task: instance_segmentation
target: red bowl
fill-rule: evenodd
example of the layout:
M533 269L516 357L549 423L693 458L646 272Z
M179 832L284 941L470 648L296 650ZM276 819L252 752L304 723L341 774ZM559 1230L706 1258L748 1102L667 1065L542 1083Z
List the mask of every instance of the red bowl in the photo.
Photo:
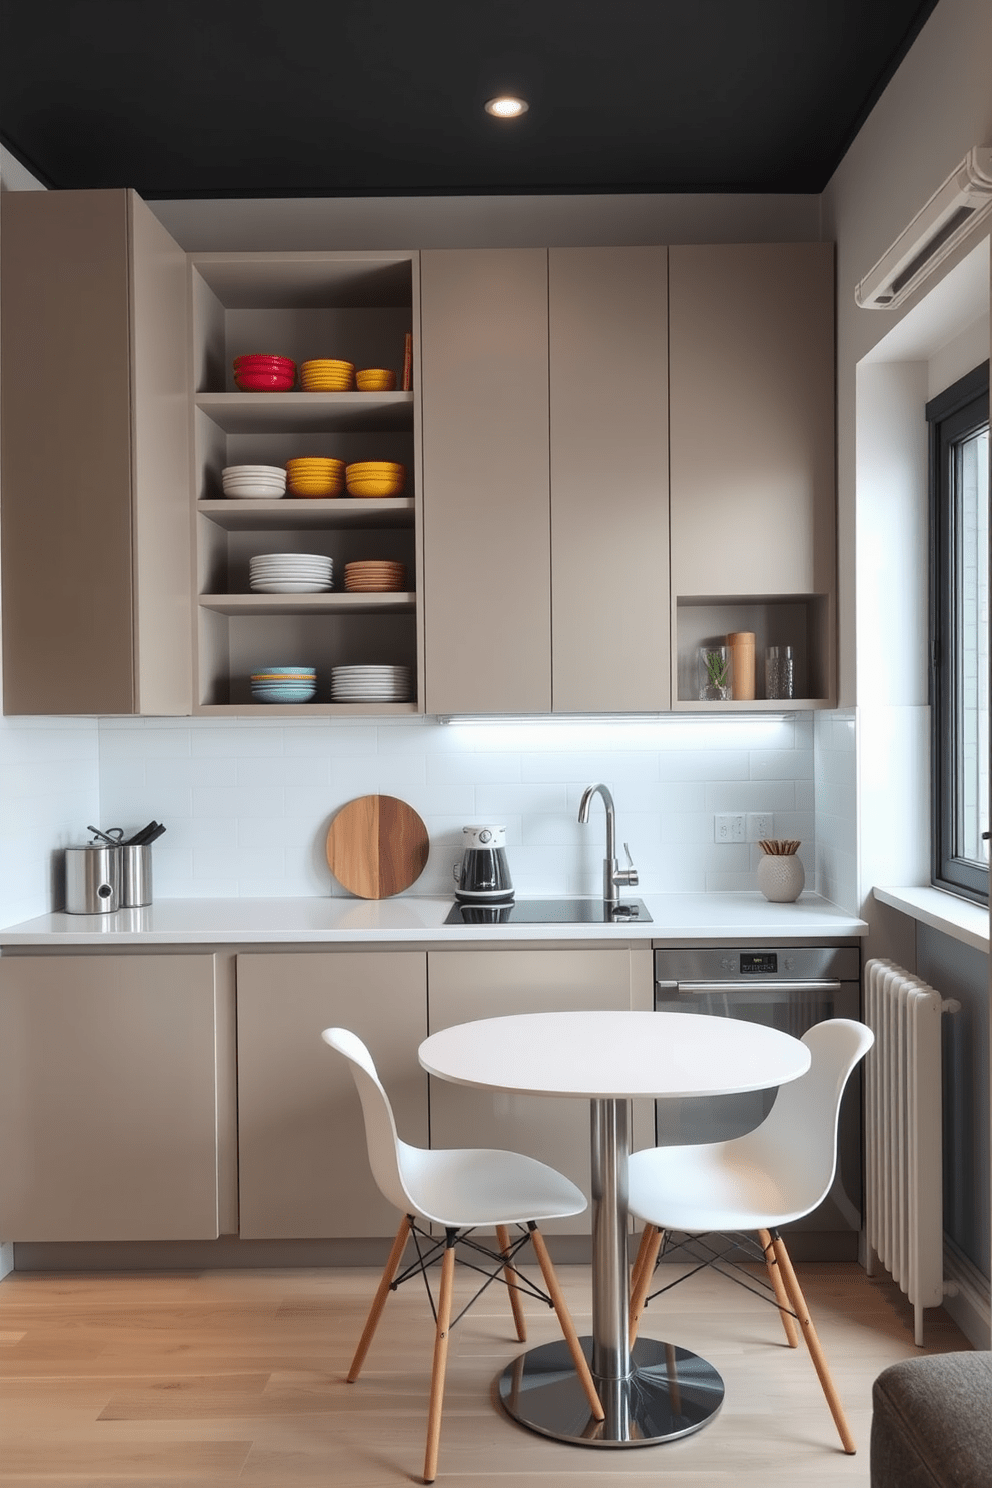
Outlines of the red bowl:
M235 381L238 388L243 391L268 391L275 392L292 390L295 382L295 376L281 373L268 373L249 371L239 372L235 376Z
M287 370L291 369L295 371L295 362L291 359L280 356L263 354L244 354L233 359L233 365L235 369L244 368L278 367Z

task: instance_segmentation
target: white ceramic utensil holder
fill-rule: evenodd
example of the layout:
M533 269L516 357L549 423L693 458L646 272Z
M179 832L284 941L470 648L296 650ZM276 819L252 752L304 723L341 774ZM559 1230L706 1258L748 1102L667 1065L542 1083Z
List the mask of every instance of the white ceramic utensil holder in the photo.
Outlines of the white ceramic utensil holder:
M796 854L765 854L760 858L757 871L758 885L765 898L772 902L795 902L805 886L805 876L802 862Z

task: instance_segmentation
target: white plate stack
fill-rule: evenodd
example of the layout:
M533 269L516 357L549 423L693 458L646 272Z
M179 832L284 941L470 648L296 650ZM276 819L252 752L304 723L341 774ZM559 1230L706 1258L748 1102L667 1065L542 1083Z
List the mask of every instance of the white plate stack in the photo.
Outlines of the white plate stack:
M395 702L410 701L412 694L412 672L410 667L394 665L353 665L333 667L331 674L331 697L333 701L346 702Z
M265 465L234 465L222 469L222 486L225 497L233 499L275 499L285 497L287 473L284 468Z
M313 554L278 553L258 555L250 559L249 584L252 591L262 593L302 593L325 592L332 589L333 575L333 562L329 556Z

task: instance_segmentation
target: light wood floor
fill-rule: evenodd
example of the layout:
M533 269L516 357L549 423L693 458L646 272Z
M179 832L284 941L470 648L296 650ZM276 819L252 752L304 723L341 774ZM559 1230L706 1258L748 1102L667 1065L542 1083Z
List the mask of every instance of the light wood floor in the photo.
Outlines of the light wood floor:
M426 1300L412 1283L390 1298L363 1375L351 1386L343 1380L377 1279L371 1270L343 1269L53 1277L17 1272L0 1283L0 1480L4 1488L118 1488L130 1482L144 1488L295 1488L388 1488L421 1480L431 1338ZM870 1388L875 1375L889 1363L914 1355L911 1311L888 1279L869 1279L853 1264L808 1264L797 1268L860 1450L855 1458L843 1456L807 1352L788 1350L776 1313L728 1282L699 1275L647 1310L643 1333L686 1345L710 1360L726 1380L726 1401L714 1423L688 1439L650 1448L610 1450L573 1447L549 1441L512 1423L493 1402L493 1378L516 1353L504 1293L495 1287L452 1333L438 1482L453 1488L555 1488L574 1479L586 1488L627 1482L687 1488L796 1488L805 1483L865 1488L869 1481ZM559 1272L581 1333L589 1330L589 1269L565 1266ZM927 1312L926 1353L969 1347L942 1311ZM553 1315L527 1303L530 1343L558 1337Z

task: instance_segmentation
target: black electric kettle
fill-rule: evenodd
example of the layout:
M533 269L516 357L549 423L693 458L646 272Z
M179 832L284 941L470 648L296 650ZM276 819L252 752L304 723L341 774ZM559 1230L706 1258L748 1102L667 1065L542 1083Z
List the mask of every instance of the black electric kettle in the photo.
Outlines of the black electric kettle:
M513 899L514 893L507 862L505 847L506 826L464 826L463 831L464 850L461 863L454 865L453 875L458 886L455 892L456 899L466 903L506 902Z

